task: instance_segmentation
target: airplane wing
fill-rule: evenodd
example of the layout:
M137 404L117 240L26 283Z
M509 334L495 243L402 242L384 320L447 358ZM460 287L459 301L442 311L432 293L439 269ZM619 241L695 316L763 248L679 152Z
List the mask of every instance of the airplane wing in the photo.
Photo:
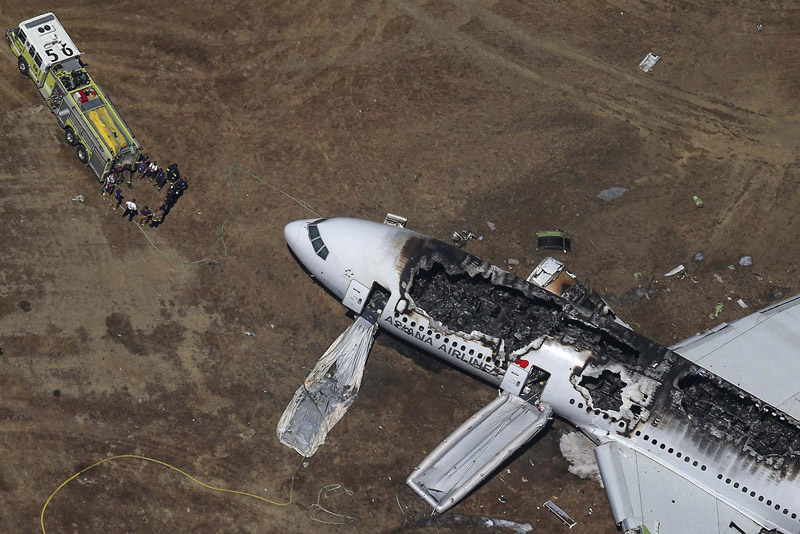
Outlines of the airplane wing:
M760 526L690 480L648 457L613 440L595 448L595 455L616 524L621 525L623 533L662 534L758 534L763 532Z
M800 373L800 296L799 294L731 323L724 323L706 333L700 334L679 343L670 348L686 358L716 374L795 418L800 420L800 384L797 379Z

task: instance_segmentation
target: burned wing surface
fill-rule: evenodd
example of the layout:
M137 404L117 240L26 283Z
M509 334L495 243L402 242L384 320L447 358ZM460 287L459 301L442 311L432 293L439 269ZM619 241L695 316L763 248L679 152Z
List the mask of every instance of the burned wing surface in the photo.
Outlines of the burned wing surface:
M708 491L722 494L753 517L772 516L781 525L800 516L800 493L795 482L800 468L800 425L797 420L661 345L619 325L593 308L552 295L517 277L450 245L425 237L410 237L401 251L400 289L410 311L425 315L443 332L479 338L492 347L491 364L499 375L514 361L523 357L539 368L541 378L560 372L546 355L553 346L572 348L574 356L568 374L569 387L562 402L548 397L548 383L541 398L554 406L554 411L587 431L600 443L614 440L630 443Z

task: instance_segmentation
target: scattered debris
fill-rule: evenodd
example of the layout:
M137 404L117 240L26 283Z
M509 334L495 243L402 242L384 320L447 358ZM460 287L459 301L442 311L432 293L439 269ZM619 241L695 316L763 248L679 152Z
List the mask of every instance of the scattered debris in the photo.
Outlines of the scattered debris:
M533 526L528 523L521 523L500 519L486 519L484 525L487 528L498 527L511 530L515 534L526 534L533 531Z
M660 59L660 56L656 56L651 52L640 62L639 67L643 72L649 73Z
M543 505L560 519L571 529L577 524L575 520L571 517L559 507L550 500L549 500L543 504Z
M559 447L562 454L569 464L568 471L582 479L592 479L598 482L601 482L600 474L594 453L595 444L584 435L576 430L562 435L559 442Z
M698 261L699 262L704 260L704 254L701 252L697 252L694 256L694 261Z
M693 199L695 204L698 208L702 208L704 205L704 203L702 199L696 195L693 195Z
M521 477L521 481L524 483L527 483L528 481L528 480L525 476Z
M487 226L491 229L489 230L494 231L496 230L496 226L494 223L487 221Z
M730 270L735 270L735 266L733 265L729 265L726 267Z
M588 509L588 515L592 516L593 510L590 506Z
M751 266L753 263L753 258L747 255L740 258L739 263L742 266Z
M749 307L748 306L741 298L737 300L737 302L740 306L740 307L744 309Z
M620 197L629 191L627 188L615 186L604 190L597 194L595 197L605 201L610 201Z
M516 259L512 258L510 258L507 260L507 264L511 266L519 265L520 263L520 261Z
M635 272L633 275L635 280L637 281L641 281L643 276L642 272Z
M479 238L475 234L468 230L464 230L461 232L455 231L452 236L452 240L453 244L459 247L463 247L469 239L473 239L478 240Z
M561 230L554 230L550 231L540 231L536 233L538 243L537 244L537 249L544 250L562 250L565 252L571 251L571 240L573 239L573 235Z
M715 318L719 316L724 309L724 304L721 302L715 305L714 309L714 313L713 315Z
M250 331L246 331L245 330L244 335L251 337L255 337L254 338L257 336L255 332Z
M82 203L86 200L85 199L83 195L79 195L73 198L72 197L72 201Z
M384 224L393 226L401 228L405 228L407 223L408 219L399 215L393 214L388 212L385 217Z
M761 22L759 22L756 24L756 28L757 32L762 32L763 28L763 26Z
M714 273L714 278L720 283L724 283L723 279L720 274Z
M322 523L332 525L342 525L356 520L354 517L334 512L322 505L323 502L337 497L343 495L352 497L354 492L346 488L340 484L330 484L321 488L318 494L317 502L311 505L309 515L312 520ZM327 514L332 519L323 519L319 517L320 512Z
M686 270L685 266L682 264L674 268L665 274L664 276L667 277L673 276L677 274L682 274L681 278L686 275L685 274Z
M243 432L236 435L245 442L252 438L255 434L256 432L254 428L249 428Z
M498 499L500 503L504 503L503 504L507 503L507 500L502 494Z

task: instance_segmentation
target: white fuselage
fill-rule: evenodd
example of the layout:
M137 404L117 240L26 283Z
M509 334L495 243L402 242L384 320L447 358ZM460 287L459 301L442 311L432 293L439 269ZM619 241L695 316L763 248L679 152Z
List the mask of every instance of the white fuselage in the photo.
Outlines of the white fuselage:
M499 386L509 362L524 359L548 374L539 398L551 406L555 414L571 422L598 443L618 441L650 458L715 496L762 526L792 533L800 533L800 490L794 475L789 477L721 439L715 439L707 430L691 425L692 418L664 408L672 383L662 383L647 377L634 367L599 359L596 351L549 337L533 346L505 355L503 344L480 331L463 332L442 323L410 301L416 257L408 243L427 247L426 259L465 253L450 246L406 229L357 219L337 218L317 222L315 235L309 235L308 227L314 220L294 221L285 227L286 241L300 262L319 282L343 300L353 279L370 289L380 285L389 296L379 310L379 328L495 386ZM600 376L601 372L612 373L626 385L620 392L621 405L603 409L595 404L595 397L581 384L582 376ZM512 276L486 263L481 267L483 275ZM675 353L669 353L675 369L688 368L688 363ZM643 344L658 345L632 333ZM518 287L528 283L515 278ZM318 252L323 241L326 253Z

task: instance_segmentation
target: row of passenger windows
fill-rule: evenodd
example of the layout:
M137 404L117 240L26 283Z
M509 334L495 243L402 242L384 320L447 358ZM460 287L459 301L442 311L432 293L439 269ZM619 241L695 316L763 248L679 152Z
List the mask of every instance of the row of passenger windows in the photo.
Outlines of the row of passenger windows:
M673 454L678 458L683 458L685 463L691 463L692 467L698 467L702 471L706 471L708 467L704 464L700 464L697 460L693 461L689 456L684 456L682 452L669 447L664 443L660 443L655 437L651 438L650 434L645 434L640 430L635 430L635 436L640 437L646 442L650 442L653 446L658 446L661 450L665 450L669 454ZM766 506L773 507L777 511L781 511L785 515L789 515L793 520L799 518L796 512L789 514L789 508L783 508L778 504L773 504L772 500L768 499L761 495L757 495L755 491L749 491L749 497L756 498L760 502L765 502ZM716 476L718 480L724 480L725 484L730 485L737 489L741 487L741 491L746 494L748 493L748 488L743 486L720 473ZM577 404L578 409L584 409L584 404L573 399L569 399L569 404L573 405ZM592 409L586 405L587 414L594 411L595 415L599 415L601 411ZM625 428L625 422L619 421L619 428ZM603 417L607 419L609 418L604 412Z

